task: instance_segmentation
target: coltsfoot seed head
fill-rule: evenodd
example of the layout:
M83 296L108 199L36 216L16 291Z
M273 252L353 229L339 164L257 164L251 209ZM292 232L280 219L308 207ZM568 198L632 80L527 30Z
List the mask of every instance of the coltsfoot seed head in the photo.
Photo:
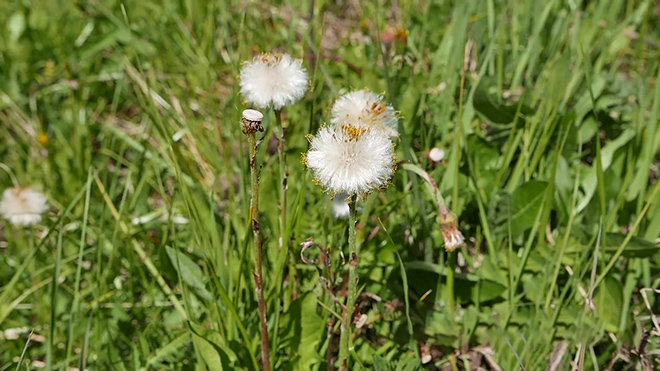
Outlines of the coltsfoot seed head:
M383 97L367 90L360 90L350 92L341 96L333 105L331 113L331 124L338 125L349 124L359 128L376 129L384 132L391 137L398 137L398 117L396 112L393 107L385 102Z
M16 187L4 191L2 199L0 202L0 215L14 225L22 225L26 226L36 224L42 220L41 214L48 210L48 202L46 196L42 193L30 188L24 188Z
M240 73L240 91L246 101L260 108L271 107L275 110L279 110L283 107L294 104L304 96L309 86L307 73L301 61L286 54L274 54L266 53L254 57L252 61L245 63Z
M367 193L387 185L393 173L395 166L393 147L389 137L384 131L372 128L344 124L340 126L323 127L310 141L310 149L306 157L306 165L313 170L316 179L329 193L343 193L350 195Z

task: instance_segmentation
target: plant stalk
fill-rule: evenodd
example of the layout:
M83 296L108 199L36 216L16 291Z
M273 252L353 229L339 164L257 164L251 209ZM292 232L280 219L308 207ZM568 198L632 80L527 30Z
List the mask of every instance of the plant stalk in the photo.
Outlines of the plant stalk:
M286 234L287 210L287 198L288 178L288 174L285 155L285 137L286 131L283 124L281 116L281 110L275 110L276 124L280 131L280 137L278 141L278 154L279 168L281 179L280 200L279 229L280 233L278 241L279 249L280 253L286 242L287 237Z
M357 271L358 261L359 247L357 243L357 229L356 203L357 201L355 196L349 197L349 205L350 209L349 216L349 275L347 299L347 303L342 318L340 341L340 349L339 358L342 365L342 370L348 370L348 361L351 333L351 328L353 313L353 309L355 305L357 293L358 277Z
M259 213L258 209L259 193L259 169L256 164L257 143L255 133L247 133L250 150L251 191L252 197L250 207L250 214L252 227L254 238L254 245L256 261L256 271L254 275L258 304L260 324L262 363L263 370L267 371L271 371L269 352L268 330L267 323L267 308L263 293L262 276L263 259L262 252L262 243L261 239L258 219Z
M454 278L455 278L455 269L457 261L457 251L452 251L448 253L448 268L446 278L446 293L445 302L447 310L447 314L452 322L455 321L454 315L455 309Z

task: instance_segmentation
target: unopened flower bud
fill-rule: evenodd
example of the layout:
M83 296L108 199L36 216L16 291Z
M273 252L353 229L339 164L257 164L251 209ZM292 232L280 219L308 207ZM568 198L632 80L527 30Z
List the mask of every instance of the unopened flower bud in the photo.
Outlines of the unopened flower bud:
M257 132L263 132L264 130L263 125L262 127L263 114L256 110L251 109L243 110L243 116L241 121L242 125L242 132L245 134L253 134Z

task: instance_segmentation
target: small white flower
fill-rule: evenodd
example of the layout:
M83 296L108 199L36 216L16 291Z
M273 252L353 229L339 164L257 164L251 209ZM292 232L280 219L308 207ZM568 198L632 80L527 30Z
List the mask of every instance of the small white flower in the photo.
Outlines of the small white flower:
M357 127L350 125L340 125L342 126L323 127L315 137L311 138L311 147L305 158L306 165L313 170L317 181L330 192L351 194L366 193L387 184L393 172L394 166L394 159L393 146L389 138L383 131Z
M278 110L285 106L292 105L303 97L308 87L308 79L306 71L303 67L301 61L293 58L286 54L262 54L257 56L250 62L245 63L240 73L240 89L241 93L247 101L261 108L269 107Z
M351 124L359 127L376 128L383 130L390 136L398 136L398 119L397 114L392 106L388 105L384 102L383 97L367 90L360 90L347 93L342 96L334 103L331 113L331 123L334 125Z
M4 219L8 219L13 225L30 225L38 223L42 220L41 214L48 210L47 199L45 195L30 188L22 188L16 187L4 191L2 201L0 201L0 213Z
M344 193L336 194L332 200L332 210L334 217L340 219L345 218L349 216L350 210L348 199L348 194Z

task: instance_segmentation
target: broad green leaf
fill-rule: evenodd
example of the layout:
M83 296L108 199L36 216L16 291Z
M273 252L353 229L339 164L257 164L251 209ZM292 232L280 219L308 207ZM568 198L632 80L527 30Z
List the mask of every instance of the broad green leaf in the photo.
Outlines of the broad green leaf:
M542 301L545 297L545 293L543 290L543 282L539 275L533 274L523 274L521 279L523 288L525 295L531 302L538 303Z
M186 255L166 245L166 251L174 268L179 271L180 279L193 289L202 298L208 300L212 300L212 294L207 290L203 280L203 275L202 271L197 264L196 264Z
M223 365L222 359L220 355L216 350L211 343L202 337L193 334L193 340L200 354L202 359L206 364L207 368L212 371L220 371L224 370Z
M184 345L189 342L190 338L190 333L185 332L180 335L167 344L160 348L155 352L150 357L147 362L147 366L152 366L159 363L162 360L166 360L168 356L180 351L180 348Z
M545 191L548 185L545 181L530 181L523 184L514 191L510 198L511 206L510 210L511 224L511 233L514 238L518 236L526 230L532 227L537 214L542 206L542 202Z
M495 299L501 295L505 290L505 286L491 280L482 278L475 274L469 274L457 273L455 276L455 290L457 298L460 302L465 303L476 299L477 287L477 282L481 282L481 286L479 290L479 301L483 302ZM415 270L435 273L446 277L447 268L437 264L421 261L403 263L405 267L410 270ZM420 281L421 275L418 273L410 275L410 284L415 291L425 292L426 290L435 288L435 282L430 282L425 278ZM489 275L495 275L498 273L490 272ZM423 286L422 290L414 286ZM431 287L427 287L432 283Z
M317 296L313 293L308 293L292 302L288 310L287 316L285 319L286 326L281 344L287 348L290 353L289 363L285 369L290 370L309 370L313 364L320 362L321 358L320 354L318 350L319 344L323 337L324 328L325 324L321 316L317 314Z
M210 370L215 370L232 369L231 365L237 361L238 357L231 349L227 343L224 337L214 330L208 330L197 324L189 322L190 329L192 333L193 340L206 364Z
M494 124L508 124L514 121L515 116L518 109L518 104L507 105L497 96L494 82L487 78L482 78L474 93L472 103L475 110ZM521 107L521 114L529 114L534 111L524 104Z
M620 136L605 145L600 152L601 156L601 162L603 171L607 171L612 163L615 152L631 140L636 135L635 131L627 127ZM583 180L581 185L584 194L577 207L578 212L586 208L593 197L598 183L596 166L592 166L588 168L587 173Z
M617 332L620 319L623 302L622 283L612 276L607 276L602 282L598 288L594 300L596 307L596 311L598 318L602 321L606 331L613 332Z

